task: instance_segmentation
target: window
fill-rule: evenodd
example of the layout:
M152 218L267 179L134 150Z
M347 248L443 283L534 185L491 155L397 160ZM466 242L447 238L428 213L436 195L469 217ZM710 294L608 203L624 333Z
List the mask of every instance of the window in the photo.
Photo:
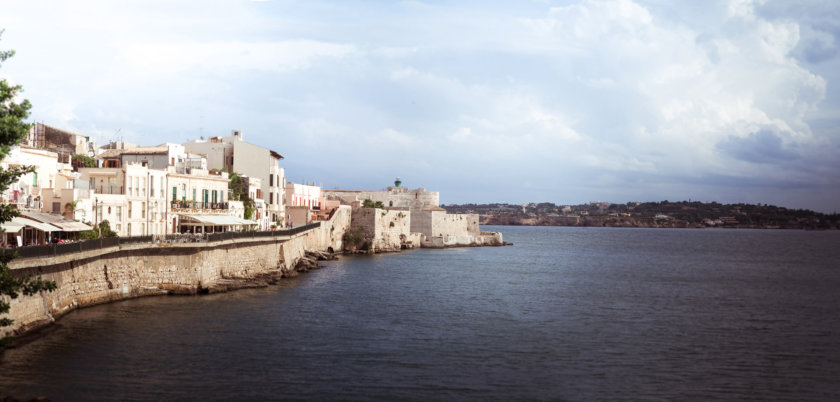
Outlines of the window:
M147 203L143 202L141 204L141 218L146 218L146 204Z
M56 214L59 214L60 212L60 202L53 202L52 205L52 212Z
M160 183L161 194L161 198L165 198L164 190L165 188L165 178L163 177L161 177Z
M128 219L132 219L134 217L132 216L133 210L133 202L129 201L128 204ZM130 230L130 225L129 227L129 232Z
M110 205L107 209L107 214L110 215L112 211L111 208L111 207Z
M173 186L172 189L172 199L173 201L177 200L177 186Z
M271 191L269 194L269 204L273 204L273 194Z
M195 202L196 200L196 195L197 189L193 188L192 197L192 201Z
M121 206L116 206L116 219L117 221L121 221L122 216L121 215Z
M33 172L33 187L38 187L37 172Z
M269 182L269 186L272 187L274 185L273 182L274 175L272 174L270 174L269 179L270 177Z

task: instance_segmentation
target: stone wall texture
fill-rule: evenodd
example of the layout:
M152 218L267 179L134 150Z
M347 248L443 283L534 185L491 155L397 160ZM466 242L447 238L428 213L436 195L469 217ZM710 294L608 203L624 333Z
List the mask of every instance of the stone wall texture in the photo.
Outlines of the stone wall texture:
M294 273L295 266L307 251L341 250L341 237L350 225L350 207L342 207L334 215L332 219L321 223L320 227L293 236L237 239L203 243L133 244L54 257L13 260L9 265L14 274L24 276L39 276L57 283L57 290L13 299L3 296L11 305L10 311L6 316L14 320L13 326L2 328L2 335L21 334L50 323L59 317L77 308L134 297L172 293L192 294L207 290L227 280L240 279L253 279L268 275L277 276Z
M419 236L412 235L410 230L411 212L404 210L390 210L374 208L357 208L352 210L351 229L362 234L365 239L370 241L372 252L383 251L395 251L403 248L419 246Z

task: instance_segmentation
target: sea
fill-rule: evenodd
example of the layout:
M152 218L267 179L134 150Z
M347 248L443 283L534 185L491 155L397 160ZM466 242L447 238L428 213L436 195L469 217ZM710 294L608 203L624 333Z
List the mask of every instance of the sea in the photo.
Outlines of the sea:
M840 231L535 227L481 227L500 232L514 246L498 247L411 250L399 253L343 257L271 287L200 296L170 296L141 298L82 309L64 316L42 336L3 353L0 365L0 393L21 399L146 401L153 400L572 400L840 400Z

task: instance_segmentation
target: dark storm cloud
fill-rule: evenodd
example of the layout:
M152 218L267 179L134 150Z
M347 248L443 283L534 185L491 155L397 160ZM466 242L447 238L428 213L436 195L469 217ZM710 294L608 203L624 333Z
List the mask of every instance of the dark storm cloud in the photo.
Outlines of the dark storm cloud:
M795 152L784 147L780 136L768 129L763 129L751 134L746 137L740 137L730 136L727 140L717 144L717 148L725 154L737 159L751 163L764 164L775 164L800 158Z

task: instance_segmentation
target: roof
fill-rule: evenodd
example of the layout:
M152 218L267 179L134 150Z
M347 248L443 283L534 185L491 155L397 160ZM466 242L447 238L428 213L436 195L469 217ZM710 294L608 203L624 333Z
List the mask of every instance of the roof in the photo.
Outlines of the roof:
M39 223L46 224L58 229L52 231L58 230L67 232L92 230L93 228L88 225L68 219L60 215L56 215L42 212L22 212L21 214L23 218L30 219ZM48 230L42 229L40 229L46 231Z
M17 217L13 219L13 222L19 223L45 232L50 232L61 231L58 227L48 224L35 221L27 218L21 217Z
M24 223L18 222L15 221L14 217L12 221L5 222L1 225L0 226L4 232L9 233L16 233L20 231L25 225Z
M168 146L155 146L151 147L137 147L129 149L109 149L96 156L95 159L99 159L116 158L122 155L141 155L164 154L168 154L169 150Z
M284 157L275 151L271 150L269 150L271 156L278 159L284 159Z

